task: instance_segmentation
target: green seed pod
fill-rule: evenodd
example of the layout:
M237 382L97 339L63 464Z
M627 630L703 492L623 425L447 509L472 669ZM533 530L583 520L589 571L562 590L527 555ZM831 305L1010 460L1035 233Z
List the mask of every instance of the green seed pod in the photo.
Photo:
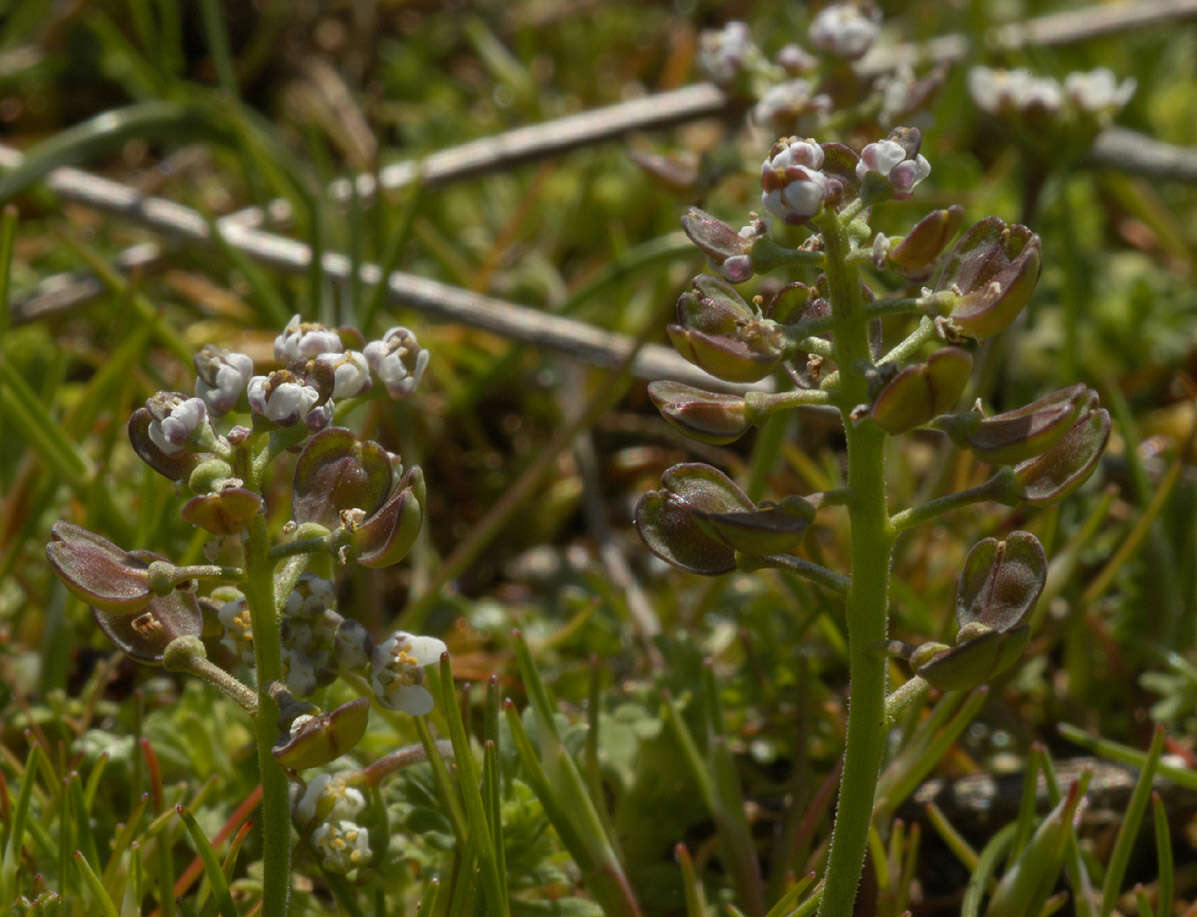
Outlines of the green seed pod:
M1021 499L1035 505L1053 505L1064 499L1082 485L1095 469L1108 441L1111 425L1109 414L1103 409L1084 411L1077 421L1052 448L1040 455L1015 466L1014 471L1023 490Z
M344 704L329 713L297 717L288 734L281 737L272 750L272 754L281 765L295 771L321 766L350 751L364 735L368 723L369 699L362 697Z
M1035 536L1025 531L1014 531L1003 542L989 537L975 544L966 557L957 586L956 599L956 616L961 629L977 622L995 631L1009 631L1024 621L1041 593L1046 581L1047 563L1043 547Z
M648 394L664 418L679 430L700 441L715 444L726 444L739 438L750 429L744 398L736 395L709 392L677 382L661 380L649 383Z
M1029 628L1025 625L1009 631L991 631L947 649L935 653L924 663L918 655L911 660L914 671L939 690L970 690L993 679L1011 666L1018 660L1029 641ZM916 657L922 664L915 664Z
M989 217L970 228L953 249L936 286L936 290L952 290L960 294L950 317L962 333L978 339L997 335L1009 325L1027 303L1036 284L1040 268L1041 244L1039 237L1024 226L1006 224L997 217Z
M889 381L874 401L871 412L872 419L888 433L895 435L924 424L956 403L966 385L972 369L972 355L964 350L950 346L936 352L926 362L909 366Z
M244 488L232 486L217 493L203 494L192 498L183 508L181 514L184 520L216 535L230 535L245 530L254 517L262 511L264 504L260 496Z
M897 241L889 250L887 256L888 262L907 278L920 279L929 274L936 260L959 229L963 219L964 209L957 204L948 208L933 211L916 224L904 238Z
M318 522L332 529L340 524L340 512L347 509L360 509L368 516L380 508L391 492L393 476L391 458L383 447L371 440L361 441L348 429L331 426L312 437L305 446L296 464L292 492L292 514L297 522Z
M815 514L815 508L799 497L790 497L780 505L764 507L751 512L709 513L695 511L695 518L703 531L738 551L751 556L763 556L790 552L799 544Z
M645 493L638 502L634 513L636 528L647 545L657 556L679 568L696 573L711 575L729 572L736 567L735 550L725 542L709 534L698 522L697 513L717 514L753 511L757 508L736 484L712 466L696 463L685 463L670 467L662 476L663 489Z
M1071 428L1080 414L1096 405L1097 394L1081 383L1049 394L1023 407L986 418L975 412L944 416L935 425L948 434L959 447L969 449L980 459L991 464L1015 464L1038 456L1054 446Z
M161 665L168 646L177 639L187 637L199 638L203 631L203 616L193 591L177 589L165 596L154 596L138 614L114 613L92 606L93 616L100 628L113 643L137 661L148 664Z
M70 523L59 521L51 526L52 539L46 546L47 559L71 592L90 605L116 615L129 615L139 611L148 604L153 593L149 572L150 564L166 559L147 551L127 552L99 535Z
M360 523L350 522L346 527L350 533L350 557L363 566L374 568L389 566L402 560L411 549L422 525L426 500L422 470L417 466L412 466L396 489L382 506Z

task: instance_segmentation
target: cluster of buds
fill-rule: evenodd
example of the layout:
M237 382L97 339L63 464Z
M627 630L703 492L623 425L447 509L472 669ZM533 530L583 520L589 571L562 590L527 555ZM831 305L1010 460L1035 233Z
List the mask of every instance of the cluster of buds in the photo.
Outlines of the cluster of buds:
M859 153L839 143L820 144L813 139L783 138L775 143L761 167L762 206L790 226L808 223L826 206L839 208L859 197L868 205L891 197L902 200L910 198L915 187L931 174L930 162L920 153L922 133L916 128L897 128L886 138L867 144Z

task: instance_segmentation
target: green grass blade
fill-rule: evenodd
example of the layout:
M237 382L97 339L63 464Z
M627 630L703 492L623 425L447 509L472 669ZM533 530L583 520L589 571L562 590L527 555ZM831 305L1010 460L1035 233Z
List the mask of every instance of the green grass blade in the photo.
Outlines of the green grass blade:
M193 816L187 809L180 805L175 807L175 812L182 820L190 836L204 867L204 871L211 888L220 913L225 917L237 917L237 913L222 866L212 846Z
M99 909L98 913L108 917L120 917L117 907L108 894L96 873L82 852L75 850L74 857L77 868Z
M1116 905L1125 871L1138 836L1140 826L1150 798L1154 776L1164 747L1164 728L1157 725L1147 754L1147 758L1126 809L1108 863L1102 891L1101 916L1106 917L1112 913Z

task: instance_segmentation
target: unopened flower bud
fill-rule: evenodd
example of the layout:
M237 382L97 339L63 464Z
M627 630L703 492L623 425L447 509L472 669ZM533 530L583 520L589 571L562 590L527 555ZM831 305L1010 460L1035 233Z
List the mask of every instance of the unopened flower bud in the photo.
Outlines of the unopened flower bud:
M421 348L414 333L401 325L389 329L381 340L369 342L364 349L364 355L371 370L385 386L391 398L397 399L409 394L418 386L429 359L428 351Z
M208 345L195 354L193 360L197 376L195 391L196 396L203 400L212 416L220 416L234 409L244 392L253 372L253 360L247 355Z
M321 324L312 322L301 322L300 317L297 313L290 320L284 330L274 339L274 353L276 361L284 368L296 363L303 362L324 353L338 353L344 348L337 332Z
M337 604L336 587L332 581L311 573L304 573L288 596L283 608L284 615L292 618L315 619L321 616L326 609L335 609Z
M860 160L856 167L857 178L864 184L870 200L880 199L888 191L895 199L902 200L910 197L915 186L930 174L931 168L927 159L918 152L919 138L917 128L899 128L886 139L867 144L861 151ZM885 185L878 182L869 174L879 175Z
M446 651L445 643L437 638L413 635L398 631L376 646L373 653L371 683L378 701L385 707L406 712L413 715L425 715L433 710L434 698L423 685L425 667L437 663Z
M809 42L819 51L850 59L857 59L867 52L879 35L879 17L874 13L867 13L854 3L836 3L822 9L811 22L808 33Z

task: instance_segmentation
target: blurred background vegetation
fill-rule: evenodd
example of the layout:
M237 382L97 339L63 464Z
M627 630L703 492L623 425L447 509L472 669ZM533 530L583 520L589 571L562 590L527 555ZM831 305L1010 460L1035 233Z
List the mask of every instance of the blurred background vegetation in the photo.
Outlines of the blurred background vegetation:
M459 684L499 677L501 692L524 704L509 631L521 628L560 706L565 743L587 760L645 914L685 912L674 845L686 843L712 902L732 897L711 814L700 802L661 711L671 697L706 747L701 683L712 680L751 828L772 890L813 867L829 821L824 784L840 756L845 700L844 629L835 601L780 572L705 580L669 570L649 556L630 527L631 505L677 460L712 461L767 498L828 488L842 477L836 430L803 414L722 448L685 441L657 416L638 381L497 335L375 300L368 288L253 264L230 246L171 240L33 185L19 194L0 346L0 506L0 751L5 778L20 781L30 742L44 743L54 776L87 775L108 755L82 822L47 816L44 844L33 844L21 892L81 887L62 847L86 829L104 848L150 781L133 737L150 739L171 801L187 801L211 837L255 787L250 739L237 711L213 692L120 659L43 561L49 524L60 517L188 563L201 549L169 484L136 461L123 432L128 414L156 389L191 391L192 367L179 358L215 342L268 361L272 338L292 311L377 333L402 321L433 354L421 391L400 405L371 406L356 422L428 476L428 525L410 561L395 570L353 570L341 586L343 604L377 635L394 625L445 637ZM128 0L0 0L0 143L43 152L73 124L137 103L166 102L160 118L68 146L77 166L213 217L282 196L295 218L277 230L329 250L660 343L676 297L703 261L677 234L679 215L694 203L736 225L759 206L758 165L773 139L732 112L421 190L413 186L341 206L323 192L330 181L534 123L694 83L698 32L742 18L767 54L803 36L812 11L801 3L488 2ZM1168 728L1170 750L1190 765L1197 705L1197 186L1026 147L970 103L963 67L953 67L918 123L933 171L912 202L890 205L895 233L932 208L962 203L970 221L992 214L1027 223L1043 237L1044 275L1020 327L993 346L975 393L999 411L1080 380L1098 389L1117 420L1109 456L1082 493L1049 512L984 508L957 514L899 544L894 635L935 638L950 625L956 570L973 540L1016 527L1033 529L1055 559L1026 662L1001 682L937 768L948 779L985 771L1018 774L1037 741L1059 759L1088 753L1058 735L1060 722L1141 749L1158 721ZM1197 146L1197 32L1184 17L1112 35L998 54L978 39L989 27L1081 4L886 2L886 41L920 41L955 32L977 40L971 60L1058 76L1103 65L1139 83L1118 124L1182 148ZM588 913L585 888L533 795L513 788L503 804L511 888L527 913ZM415 902L429 875L446 869L453 838L420 766L385 785L394 837L376 901ZM980 479L978 466L930 435L906 439L891 460L893 505ZM954 911L967 872L926 827L911 908ZM61 309L49 299L144 241L161 245L158 258ZM1180 898L1197 898L1190 797L1172 813ZM662 185L628 152L698 156L698 181L683 190ZM846 568L846 519L831 514L808 546L834 569ZM415 736L377 720L359 752L365 762ZM306 907L322 909L335 882L300 864ZM1097 818L1082 847L1102 863L1113 831ZM179 827L165 867L175 877L193 856ZM41 440L7 434L19 410L41 419ZM271 519L285 521L288 505L280 482ZM558 434L587 411L576 439ZM1130 877L1152 882L1151 866L1138 863ZM587 723L599 725L597 748L587 746ZM240 862L254 862L252 834ZM235 874L252 886L252 864Z

